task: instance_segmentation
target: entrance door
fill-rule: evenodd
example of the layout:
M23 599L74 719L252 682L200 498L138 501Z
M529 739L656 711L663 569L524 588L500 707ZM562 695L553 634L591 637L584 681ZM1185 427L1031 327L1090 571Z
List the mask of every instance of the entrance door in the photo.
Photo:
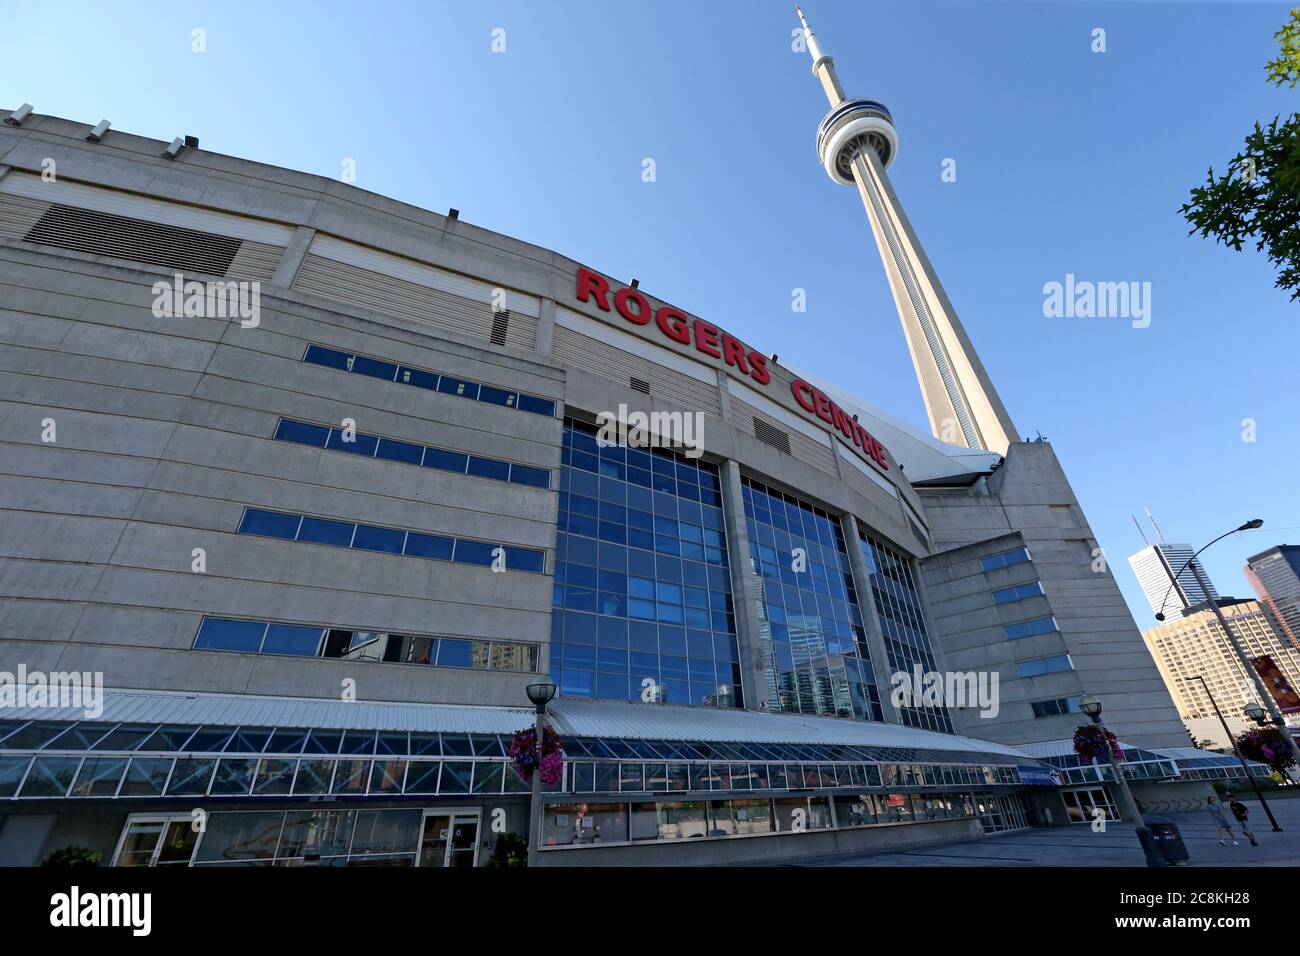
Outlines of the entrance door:
M476 865L479 827L479 816L477 811L426 811L423 822L418 865L424 867L440 867L471 868Z
M114 862L116 866L189 866L197 838L192 816L180 817L133 817L129 819L120 839Z

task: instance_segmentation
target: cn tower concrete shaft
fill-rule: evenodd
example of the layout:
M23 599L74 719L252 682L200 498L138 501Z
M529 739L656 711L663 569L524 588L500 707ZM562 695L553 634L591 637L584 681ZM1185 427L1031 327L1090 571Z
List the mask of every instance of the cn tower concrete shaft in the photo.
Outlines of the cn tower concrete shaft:
M801 9L797 8L815 73L832 107L818 129L818 155L831 178L842 185L855 185L866 209L903 328L934 436L949 444L986 449L1004 455L1018 434L904 213L885 171L897 154L898 137L888 110L877 101L845 98L831 57L824 54Z

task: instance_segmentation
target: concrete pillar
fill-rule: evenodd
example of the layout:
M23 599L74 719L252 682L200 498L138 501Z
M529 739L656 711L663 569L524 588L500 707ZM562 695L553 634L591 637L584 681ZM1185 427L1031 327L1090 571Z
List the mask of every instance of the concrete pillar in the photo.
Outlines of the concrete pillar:
M745 708L751 710L770 710L764 662L762 627L756 604L759 584L751 570L750 549L744 512L742 486L739 466L733 460L725 460L719 466L731 585L736 623L742 691Z
M305 259L316 231L309 227L300 226L295 231L283 253L270 282L271 286L283 289L290 289Z
M540 302L536 339L536 350L539 355L548 357L552 354L555 323L555 303L553 299L543 297Z
M868 566L862 554L856 519L851 515L846 514L839 517L848 553L872 666L880 699L884 721L888 723L901 724L901 716L890 700L890 687L889 676L892 671L873 597Z

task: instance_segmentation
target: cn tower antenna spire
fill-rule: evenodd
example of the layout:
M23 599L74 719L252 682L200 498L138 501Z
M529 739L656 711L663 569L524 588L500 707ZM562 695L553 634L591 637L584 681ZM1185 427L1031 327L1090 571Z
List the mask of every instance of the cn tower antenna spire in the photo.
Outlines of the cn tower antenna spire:
M819 125L816 140L818 156L831 180L846 186L856 186L864 204L904 330L934 435L947 443L1006 453L1011 443L1019 440L1017 431L958 318L906 216L885 172L897 156L899 138L889 110L877 100L846 98L837 78L833 59L825 54L802 9L796 5L805 43L813 62L812 71L820 82L832 107Z

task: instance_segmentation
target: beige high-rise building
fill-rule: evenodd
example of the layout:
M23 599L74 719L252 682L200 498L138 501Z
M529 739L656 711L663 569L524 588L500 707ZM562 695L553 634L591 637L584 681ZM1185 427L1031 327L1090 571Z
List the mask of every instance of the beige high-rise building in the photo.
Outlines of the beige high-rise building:
M1228 746L1210 699L1210 693L1234 732L1247 725L1243 706L1257 698L1253 685L1211 609L1207 607L1144 631L1143 636L1183 720L1197 740L1209 737L1221 746ZM1248 658L1269 655L1293 685L1300 681L1300 653L1285 640L1271 613L1257 601L1224 598L1220 606Z

